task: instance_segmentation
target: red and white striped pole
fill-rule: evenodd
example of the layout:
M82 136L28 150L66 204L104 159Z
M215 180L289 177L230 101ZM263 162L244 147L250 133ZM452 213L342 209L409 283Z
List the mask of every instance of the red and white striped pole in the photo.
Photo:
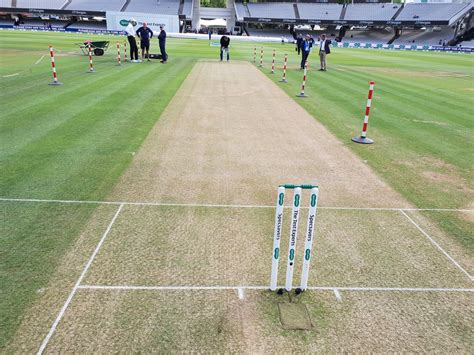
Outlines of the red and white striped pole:
M53 82L48 85L62 85L62 83L58 81L56 70L56 68L54 56L54 50L52 46L50 44L49 48L51 59L52 68L53 74Z
M263 52L264 54L263 48L261 48L260 55L260 65L258 66L262 67L263 65Z
M272 69L271 74L274 74L275 72L275 50L273 50L272 57Z
M128 58L127 57L127 44L125 43L128 43L124 40L123 44L124 46L124 62L127 62Z
M256 57L257 49L258 48L254 47L254 52L253 55L254 53L253 59L254 64L256 61Z
M118 66L122 65L121 64L120 46L120 44L121 43L117 42L117 51L118 55L117 53Z
M375 142L371 139L367 138L367 133L369 117L373 94L374 89L375 81L370 81L369 84L369 90L367 103L365 113L364 121L361 136L359 137L353 137L352 140L353 141L357 143L367 144L371 144Z
M88 43L89 60L89 70L86 72L91 73L95 72L95 70L93 66L92 55L92 50L91 43Z
M281 82L286 83L288 82L286 78L287 62L288 58L288 54L285 54L284 59L283 73L283 77L281 81Z
M297 97L307 97L307 95L305 95L305 88L307 76L308 62L308 61L305 62L304 71L303 81L302 83L301 90L300 94L297 95Z

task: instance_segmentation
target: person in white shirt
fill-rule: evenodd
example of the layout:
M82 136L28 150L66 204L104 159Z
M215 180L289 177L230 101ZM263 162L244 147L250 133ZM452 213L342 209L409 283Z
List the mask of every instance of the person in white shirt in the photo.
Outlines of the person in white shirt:
M325 34L322 34L320 40L320 47L319 51L320 61L321 68L318 70L322 71L326 71L327 70L326 65L326 55L331 53L330 52L330 48L331 40L327 39Z
M131 62L139 62L138 55L138 48L135 37L136 33L134 28L137 24L136 20L132 18L133 19L130 19L125 31L127 35L128 40L130 47L130 52Z

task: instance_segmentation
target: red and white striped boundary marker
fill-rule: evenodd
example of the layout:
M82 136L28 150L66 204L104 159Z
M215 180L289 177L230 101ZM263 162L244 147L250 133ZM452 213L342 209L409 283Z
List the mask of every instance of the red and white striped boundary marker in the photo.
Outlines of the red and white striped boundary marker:
M273 50L272 55L272 67L271 74L274 74L275 72L275 50Z
M63 85L62 83L58 81L57 77L55 61L54 56L54 50L52 46L50 44L49 48L51 59L52 68L53 74L53 82L51 83L48 84L50 85Z
M253 60L254 64L256 61L256 57L257 49L258 48L254 47Z
M118 64L116 65L120 66L121 64L120 46L120 42L117 42L117 54L118 52L117 56Z
M283 73L283 77L281 81L281 82L286 83L288 82L286 78L287 62L288 58L288 54L285 54L284 59Z
M375 82L376 81L370 81L369 84L369 90L367 103L365 113L364 121L361 136L359 137L353 137L352 140L353 141L357 143L366 144L371 144L375 142L371 139L367 138L366 134L367 132L369 116L372 100Z
M263 52L264 54L263 48L261 48L260 55L260 65L258 66L262 67L263 65Z
M89 61L89 70L86 72L90 73L94 73L95 71L94 66L93 68L92 53L92 47L90 41L88 44Z
M298 97L307 97L307 95L305 95L305 88L307 76L308 62L308 61L305 62L304 71L303 80L300 94L296 95Z
M127 42L124 40L123 44L124 48L124 62L127 62L128 61L127 54Z

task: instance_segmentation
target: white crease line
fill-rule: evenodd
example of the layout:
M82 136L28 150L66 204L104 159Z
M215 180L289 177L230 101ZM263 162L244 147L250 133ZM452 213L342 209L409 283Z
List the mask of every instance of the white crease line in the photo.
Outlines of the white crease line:
M4 75L1 77L5 78L17 76L21 73L13 73L15 74Z
M7 202L24 202L47 203L81 204L92 204L115 205L149 206L180 207L196 207L219 208L270 208L274 209L276 207L272 205L257 205L207 204L201 204L197 203L193 204L179 203L144 202L109 201L79 200L38 199L6 198L0 198L0 201ZM469 212L474 213L474 209L460 209L438 208L414 208L370 207L348 207L326 206L318 206L318 209L335 210L346 210L389 211L423 211L446 212ZM283 207L290 210L291 206L290 206ZM306 209L309 207L300 207Z
M48 333L44 339L37 353L39 355L43 353L56 329L64 314L72 300L83 279L97 254L105 240L124 205L120 205L95 249L88 261L64 304L55 320Z
M209 290L232 290L236 291L243 290L265 290L270 288L267 286L141 286L119 285L82 285L78 287L81 289L108 290L140 290L163 291L169 290L171 291L188 290L192 291Z
M35 65L39 64L44 58L46 56L44 55L38 59L35 63Z
M337 301L341 301L342 299L341 295L338 289L334 288L336 289L333 289L335 296L337 300Z
M116 285L79 285L78 289L99 290L112 290L135 291L143 290L144 291L198 291L207 290L212 291L233 290L238 292L240 290L269 290L269 286L148 286ZM319 286L308 287L308 290L315 291L331 291L335 293L335 290L340 291L369 292L441 292L474 292L474 288L415 288L393 287L341 287Z
M407 213L402 210L399 211L429 240L434 245L460 270L472 281L474 281L474 280L473 276L468 273L462 266L443 249L440 245L421 228Z
M240 300L244 300L245 296L245 292L243 288L238 288L238 296Z

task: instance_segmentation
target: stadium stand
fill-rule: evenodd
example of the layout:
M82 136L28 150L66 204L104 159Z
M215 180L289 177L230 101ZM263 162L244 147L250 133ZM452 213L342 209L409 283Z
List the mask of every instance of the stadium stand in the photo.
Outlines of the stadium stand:
M181 14L187 16L185 17L190 19L192 18L193 8L193 1L191 0L184 0L184 2L182 12Z
M389 21L396 13L399 9L401 5L399 4L394 4L386 3L384 4L361 4L353 5L349 4L346 9L344 20L369 21Z
M120 11L125 3L125 0L102 0L98 1L92 0L71 0L73 1L64 8L67 10L71 10L94 11Z
M301 3L297 4L300 16L303 19L328 20L339 20L344 6L337 4L319 4Z
M347 31L344 37L343 41L346 42L373 43L387 43L393 36L393 31L379 30L355 30L351 31Z
M411 30L404 30L400 36L392 43L397 44L406 44L429 45L440 45L444 42L446 43L454 37L454 30L449 27L445 27L439 31L433 32L435 31Z
M80 21L82 22L77 22L73 24L68 26L69 29L92 30L106 30L107 26L106 27L106 22L90 22Z
M292 3L248 3L247 6L250 13L251 17L258 18L258 17L263 18L288 19L295 19L295 14Z
M446 4L406 4L403 10L396 19L399 21L447 21L463 10L468 7L472 7L471 3L468 4L464 3L450 3Z
M67 2L67 0L17 0L16 3L16 7L19 8L30 8L51 9L61 9ZM12 5L12 1L10 1L10 6Z
M163 0L158 1L154 0L131 0L124 10L124 11L131 12L155 13L171 15L178 15L180 2L176 0L168 0L163 1Z
M238 21L243 21L243 18L246 17L251 17L250 14L250 13L246 5L245 5L241 2L237 2L236 0L235 5L235 7L236 17Z

